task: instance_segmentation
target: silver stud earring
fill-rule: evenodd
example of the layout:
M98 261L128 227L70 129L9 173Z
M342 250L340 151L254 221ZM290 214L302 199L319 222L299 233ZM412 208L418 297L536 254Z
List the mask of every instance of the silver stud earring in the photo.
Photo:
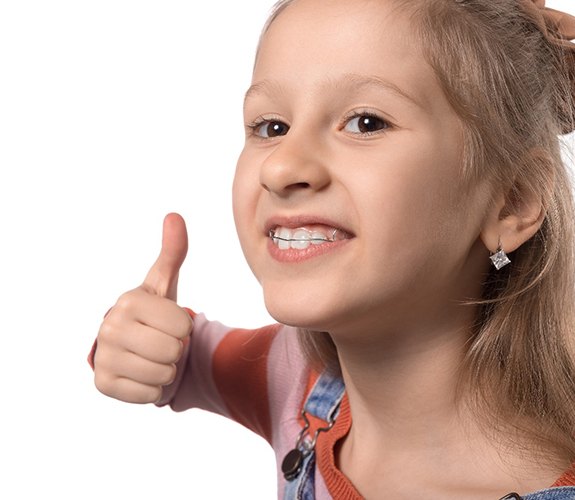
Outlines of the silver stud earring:
M507 255L504 251L500 242L499 243L498 248L496 252L491 254L490 257L494 267L499 270L511 262Z

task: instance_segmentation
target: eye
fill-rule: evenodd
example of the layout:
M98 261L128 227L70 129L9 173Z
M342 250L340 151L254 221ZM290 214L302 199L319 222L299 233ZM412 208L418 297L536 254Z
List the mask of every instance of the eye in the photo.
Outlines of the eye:
M389 128L390 126L388 122L381 118L373 114L367 113L360 113L362 114L357 114L348 119L344 126L344 130L353 134L370 135Z
M289 130L289 126L283 122L276 120L262 120L249 126L253 134L263 139L278 137L286 135Z

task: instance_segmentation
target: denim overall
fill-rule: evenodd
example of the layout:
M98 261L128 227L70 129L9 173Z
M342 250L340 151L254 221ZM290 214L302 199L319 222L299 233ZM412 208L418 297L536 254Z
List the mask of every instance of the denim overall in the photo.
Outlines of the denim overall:
M337 416L340 404L345 391L343 380L339 377L323 373L318 379L309 394L304 405L304 412L326 422L333 422ZM299 473L294 479L287 481L284 492L284 500L315 500L315 468L316 464L315 455L315 448L306 447L305 442L298 448L303 452L308 454L305 457Z
M575 500L575 486L567 486L561 487L551 488L532 493L527 495L523 497L522 496L523 500Z
M345 390L343 382L340 377L323 373L318 379L309 394L304 405L304 409L306 413L327 422L333 422L337 416ZM287 481L284 491L284 500L315 500L315 470L316 466L315 449L306 447L304 442L300 449L305 455L299 474L293 479ZM512 494L506 496L499 500L575 500L575 486L566 486L546 489L523 496ZM425 500L425 493L420 497Z

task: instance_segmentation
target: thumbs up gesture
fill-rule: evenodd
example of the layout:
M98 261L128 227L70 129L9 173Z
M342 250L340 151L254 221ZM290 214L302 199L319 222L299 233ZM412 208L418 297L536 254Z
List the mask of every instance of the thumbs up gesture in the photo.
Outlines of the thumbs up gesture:
M169 214L164 220L161 252L141 286L122 295L106 316L100 328L97 339L97 348L94 359L95 383L98 390L107 395L126 402L139 403L158 402L162 393L162 387L171 383L176 377L176 364L182 355L184 342L191 334L193 323L188 313L176 304L178 276L180 268L185 259L188 245L185 221L178 214Z

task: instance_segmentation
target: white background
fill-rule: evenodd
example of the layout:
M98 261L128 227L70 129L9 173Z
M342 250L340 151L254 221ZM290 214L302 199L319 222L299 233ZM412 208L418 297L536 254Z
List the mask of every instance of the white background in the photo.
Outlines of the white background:
M181 274L180 302L232 326L257 327L270 321L263 307L258 286L243 260L233 226L230 191L235 161L243 142L241 107L243 94L249 83L253 56L259 34L272 0L221 1L81 0L0 0L0 219L2 235L0 247L0 306L2 331L0 335L0 498L119 499L191 498L196 499L270 499L276 497L274 456L264 441L235 424L197 410L178 414L151 406L132 406L109 399L96 392L86 358L103 315L120 293L139 284L159 251L162 219L167 212L178 211L186 218L190 232L190 254ZM548 5L575 13L572 0L549 0Z

